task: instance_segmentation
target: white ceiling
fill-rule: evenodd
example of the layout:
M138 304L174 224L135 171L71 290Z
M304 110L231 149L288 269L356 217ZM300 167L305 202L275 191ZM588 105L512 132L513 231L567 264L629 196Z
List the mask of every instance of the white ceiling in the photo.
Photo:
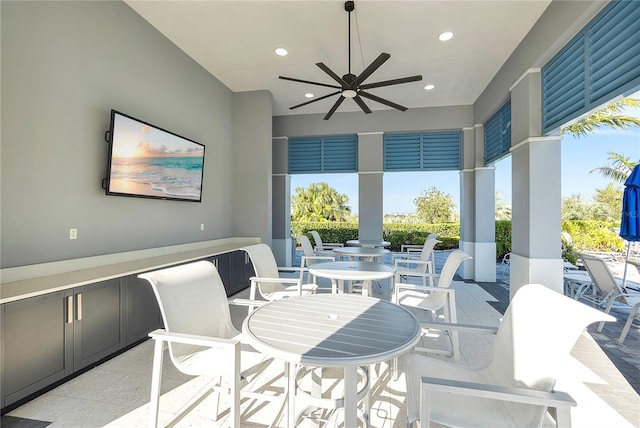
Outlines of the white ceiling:
M343 0L305 1L152 1L124 0L139 14L218 79L235 92L267 89L274 95L273 115L327 113L338 95L292 111L288 107L308 101L303 95L310 91L318 97L335 91L334 89L281 80L279 75L334 84L333 80L314 64L321 61L341 76L348 71L347 25L348 17ZM423 75L423 81L369 90L371 93L411 108L422 107L473 104L493 77L551 2L547 0L522 1L516 0L490 1L387 1L361 0L355 2L355 10L352 14L352 72L357 75L382 52L390 53L392 57L367 79L367 83L419 74ZM351 100L346 100L337 111L359 111L359 107ZM441 43L437 36L444 31L454 31L454 39ZM278 57L274 52L275 47L284 47L290 52L287 57ZM389 109L384 105L364 99L372 110ZM434 90L426 91L422 88L429 83L436 85Z

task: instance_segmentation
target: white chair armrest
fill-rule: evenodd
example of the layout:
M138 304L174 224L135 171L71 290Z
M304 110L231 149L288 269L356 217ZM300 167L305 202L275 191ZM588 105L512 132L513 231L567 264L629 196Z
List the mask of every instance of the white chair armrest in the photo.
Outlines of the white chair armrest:
M433 263L432 262L428 260L414 259L395 259L393 264L397 267L402 264L407 265L430 265Z
M422 377L422 391L433 391L459 394L463 395L529 404L551 407L555 408L562 407L573 407L578 406L576 402L568 393L561 391L555 391L547 392L521 388L507 387L437 378L427 377Z
M309 260L309 261L320 260L335 261L335 257L331 256L302 256L301 259L303 262Z
M276 278L271 278L255 277L255 276L250 278L251 282L256 283L282 283L299 284L301 279L297 278L288 278L284 277ZM298 268L299 272L300 268Z
M411 252L413 253L394 254L391 258L395 260L398 259L413 259L413 260L417 259L419 260L421 256L421 252Z
M417 284L412 284L396 283L395 288L396 292L402 290L414 290L418 291L439 292L454 292L454 289L434 286L428 286Z
M177 343L188 344L216 348L225 348L238 345L242 342L238 341L240 340L219 338L214 337L197 335L167 332L163 329L157 329L148 334L150 337L156 340Z
M269 301L260 301L247 299L237 298L232 298L234 299L229 299L227 300L230 305L243 306L262 306L269 303Z
M344 244L340 243L324 243L323 241L323 247L324 249L328 249L340 247L344 247Z
M302 269L300 267L296 267L290 266L292 267L278 267L278 272L298 272Z
M421 327L427 329L431 328L441 330L453 330L470 333L489 334L496 334L498 330L498 327L488 326L483 326L470 324L450 323L437 322L421 321L420 323Z

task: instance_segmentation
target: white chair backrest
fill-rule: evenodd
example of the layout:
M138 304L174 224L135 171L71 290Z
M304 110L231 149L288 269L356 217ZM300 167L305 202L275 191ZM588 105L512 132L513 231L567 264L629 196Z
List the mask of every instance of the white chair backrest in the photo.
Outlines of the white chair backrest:
M610 321L614 318L539 284L527 284L520 288L511 301L504 315L496 336L491 360L486 367L480 370L479 377L493 384L511 387L524 387L544 391L551 391L568 355L582 332L589 324L599 321ZM521 426L539 426L545 411L544 406L537 409L532 406L526 406L531 423L519 422Z
M429 239L437 239L439 235L440 234L434 233L430 233L427 237L426 239L428 240Z
M322 240L318 232L314 230L310 232L315 242L316 249L319 251L323 251L324 249Z
M168 268L142 274L138 276L151 284L161 312L165 328L167 332L190 334L229 339L239 334L232 324L224 286L214 265L206 260ZM175 364L180 365L179 359L202 348L198 346L179 344L169 342L170 355Z
M310 241L305 235L302 235L297 237L298 241L301 243L303 251L304 256L308 257L312 257L315 255L314 252L313 247Z
M425 242L422 249L420 257L421 260L426 261L430 258L434 250L436 244L442 242L434 238L430 238L428 237L425 241Z
M277 263L270 247L263 243L242 247L241 249L247 252L251 260L257 277L268 278L279 278L279 273ZM281 283L257 283L261 293L271 293L276 292L285 288Z
M455 250L447 257L437 281L436 286L440 288L448 288L450 287L457 269L464 260L472 259L472 257L460 250ZM438 307L442 307L446 304L447 294L443 292L434 292L429 294L429 298L433 305Z
M603 298L608 296L611 294L617 294L621 293L620 288L606 262L601 258L596 256L585 254L579 254L594 284L598 289Z

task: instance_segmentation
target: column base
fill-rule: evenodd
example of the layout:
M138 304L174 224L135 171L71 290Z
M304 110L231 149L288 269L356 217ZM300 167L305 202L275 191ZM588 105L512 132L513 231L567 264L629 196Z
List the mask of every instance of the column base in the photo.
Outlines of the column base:
M521 256L512 253L510 259L510 299L512 299L517 290L524 285L531 283L538 283L562 294L564 293L563 266L563 261L561 258L557 259L534 259Z
M496 243L481 243L475 242L475 252L473 262L475 271L474 274L474 280L481 282L496 282Z
M473 280L475 272L475 264L472 262L462 263L461 275L463 279L468 280ZM471 242L459 241L459 249L475 259L475 243Z

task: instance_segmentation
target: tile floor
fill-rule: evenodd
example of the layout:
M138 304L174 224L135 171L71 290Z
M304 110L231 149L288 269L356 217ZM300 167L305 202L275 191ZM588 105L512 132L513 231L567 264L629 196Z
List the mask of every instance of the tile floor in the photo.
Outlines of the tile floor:
M153 345L150 340L135 347L14 410L6 415L21 420L20 424L3 416L2 426L39 427L131 427L146 426L147 422ZM572 358L567 367L567 377L558 382L558 389L567 390L580 404L572 412L573 427L640 427L640 396L632 384L638 385L640 358L640 332L633 328L623 346L610 338L616 337L615 326L599 335L593 327L582 335L572 353ZM164 426L207 427L223 426L226 418L224 397L220 406L221 415L217 423L212 420L213 398L208 391L209 378L184 376L175 370L169 360L164 359L160 422ZM459 322L492 325L498 325L509 292L501 282L476 284L457 280L453 285L456 290ZM371 427L402 427L406 425L404 376L393 381L388 364L381 364L373 374ZM278 417L281 407L279 401L267 404L243 401L242 427L285 426ZM488 359L492 343L491 337L461 334L462 364L477 365ZM285 390L281 363L273 363L265 378L269 382L265 388L275 395ZM232 307L232 317L238 329L246 313L246 308ZM373 289L377 297L388 297L390 287L383 282ZM332 382L332 373L325 373L329 387L340 387ZM435 264L440 268L446 254L439 254ZM303 420L299 426L311 426L309 421ZM320 283L325 291L330 285ZM329 423L324 426L337 426Z

